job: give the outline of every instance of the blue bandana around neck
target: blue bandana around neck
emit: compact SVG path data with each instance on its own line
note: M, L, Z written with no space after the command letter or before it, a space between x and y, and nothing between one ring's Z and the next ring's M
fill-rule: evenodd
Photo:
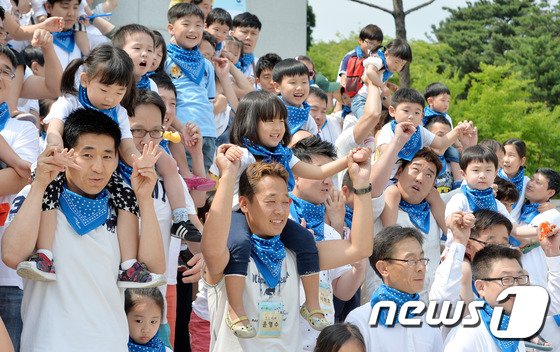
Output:
M356 56L361 59L364 58L364 54L363 51L360 46L356 46L358 47L355 47Z
M440 172L437 176L438 177L440 177L445 174L447 166L447 162L444 156L445 155L438 155L438 159L439 159L442 165L442 168Z
M240 71L244 73L249 66L251 66L254 61L254 57L253 53L243 53L238 61L235 65Z
M8 105L6 102L0 104L0 131L2 131L4 129L7 122L11 117Z
M60 196L60 208L68 222L77 233L82 236L97 228L105 223L109 216L109 192L105 189L94 199L84 197L71 191L65 186Z
M422 127L418 126L415 132L405 144L398 154L398 157L405 160L410 161L413 159L416 154L422 147L422 141L420 129ZM390 123L391 129L394 134L397 123L394 119Z
M163 138L160 142L160 145L163 150L169 155L171 155L171 153L169 147L169 140L164 140Z
M112 108L103 110L95 107L91 103L87 95L87 89L80 84L78 91L78 99L80 103L84 108L97 111L103 113L109 117L115 122L119 124L118 118L117 107L116 106Z
M285 103L285 101L281 98L285 105L287 109L288 115L288 119L287 124L291 134L294 135L298 131L302 129L303 125L308 121L309 117L310 110L310 106L307 102L303 102L302 107L294 107L289 105Z
M143 75L136 85L136 88L142 90L150 90L151 88L150 84L149 73L148 73L144 75Z
M495 343L502 352L514 352L518 349L519 340L513 339L503 339L495 337L490 330L490 324L491 318L493 314L493 309L486 301L483 307L480 311L479 309L481 319L484 323L484 325ZM510 317L504 313L502 316L502 322L501 320L498 330L506 330L508 326Z
M291 193L289 195L292 200L290 207L290 214L299 224L302 218L305 219L306 224L306 228L312 230L316 241L323 241L324 239L325 204L316 205L299 198Z
M381 58L384 67L382 81L384 83L388 81L393 75L393 72L389 70L384 52L380 49L377 51L377 55Z
M217 43L216 47L216 51L219 52L223 49L223 42L218 42L220 43Z
M425 234L428 234L430 230L430 207L429 203L425 200L418 204L411 204L403 200L401 200L399 204L400 209L407 213L412 223Z
M378 302L385 301L391 301L396 303L397 307L395 319L396 323L399 323L398 317L401 308L404 303L411 301L417 301L421 298L418 293L414 294L408 294L400 291L396 289L390 287L384 284L383 284L377 288L372 295L370 302L372 309ZM378 323L388 328L386 322L388 315L388 309L380 309L378 317ZM407 311L407 318L412 318L414 315Z
M499 169L497 175L501 178L508 181L512 182L516 187L518 191L519 195L519 197L517 201L513 204L513 208L515 208L519 201L522 196L523 186L524 188L524 181L525 171L524 167L521 167L517 174L512 178L510 179L503 170L504 169Z
M560 328L560 314L557 314L553 316L554 319L558 327L559 326Z
M524 222L528 224L538 215L541 213L538 211L538 207L542 204L538 203L532 203L526 202L528 203L523 204L520 217L520 222Z
M75 42L74 31L72 30L66 30L68 31L56 32L52 32L53 38L53 43L68 53L72 53L75 47Z
M346 105L343 105L342 107L342 111L341 115L343 119L344 118L349 114L352 113L351 107Z
M441 116L445 117L446 114L445 113L441 113L431 109L428 105L424 109L423 126L426 126L431 119L437 116Z
M120 159L119 159L117 171L128 185L131 185L131 176L133 169L133 168Z
M493 188L490 187L484 190L478 190L470 188L468 185L462 185L461 188L462 193L466 196L470 208L472 212L474 212L480 209L487 209L497 211L497 203L494 194Z
M199 50L198 46L190 50L185 49L178 46L175 44L171 43L167 45L167 52L172 61L180 68L182 73L195 83L200 84L204 75L205 69L205 63L204 58Z
M157 334L149 341L145 345L135 343L129 336L128 348L130 352L165 352L166 350L165 345L161 339L160 339Z
M266 284L271 288L275 288L278 284L280 280L282 268L282 263L286 255L285 247L281 240L280 235L265 239L253 234L251 236L251 255L256 265L259 272L262 276Z
M350 229L352 228L353 210L347 205L345 205L345 210L346 208L345 215L345 225Z
M289 174L288 185L288 190L290 191L294 188L295 182L294 177L290 165L290 161L292 157L292 153L291 149L284 146L280 143L273 149L275 150L270 150L265 147L252 142L247 137L243 137L243 146L254 156L262 157L264 162L270 163L272 162L276 162L281 164L285 167Z

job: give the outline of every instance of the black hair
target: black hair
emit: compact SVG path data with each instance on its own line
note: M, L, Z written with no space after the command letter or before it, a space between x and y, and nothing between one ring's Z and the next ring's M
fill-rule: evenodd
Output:
M475 223L471 231L470 237L476 239L480 237L481 232L487 229L491 228L495 226L502 225L506 228L508 233L511 233L513 227L511 221L507 217L500 213L492 210L486 209L480 209L472 213L475 217Z
M282 58L278 55L274 53L267 53L259 58L256 65L255 70L256 77L260 77L261 73L265 70L269 70L271 71L274 69L275 65L282 61Z
M560 173L552 169L548 168L540 168L534 173L536 174L540 174L544 176L548 181L548 188L546 189L551 189L555 191L555 193L553 197L558 195L560 192Z
M335 146L331 143L323 140L316 136L309 136L299 141L294 145L292 147L293 154L299 159L303 162L308 163L312 163L312 157L316 155L324 156L334 160L337 156L336 150Z
M46 117L50 111L52 105L55 101L56 100L48 99L40 99L39 101L38 99L39 109L39 115L41 118L42 119Z
M243 146L243 138L245 137L254 143L261 144L257 136L258 121L272 121L275 117L279 117L284 121L285 129L284 135L280 143L286 146L289 144L291 137L290 131L287 125L287 110L283 102L275 95L267 91L262 90L260 91L254 91L247 94L239 101L237 112L230 131L230 142L239 146Z
M65 122L62 137L64 148L70 149L76 146L81 135L89 133L99 135L105 135L111 137L114 141L115 152L117 152L121 139L121 132L118 124L109 117L103 113L95 110L80 108L70 113Z
M451 95L451 93L448 87L444 84L440 82L434 82L436 83L432 83L427 86L424 93L424 97L426 100L431 97L436 97L442 94L446 94Z
M353 189L353 182L348 171L347 170L343 172L345 173L344 174L342 180L342 186L346 186L351 189Z
M162 47L162 58L159 65L155 70L155 72L164 73L164 68L167 57L167 46L165 40L160 32L156 30L153 30L154 38L154 54L156 49L156 48L160 46Z
M437 115L429 119L425 127L425 128L429 130L434 124L439 123L445 124L451 128L452 127L451 124L448 119L444 117L446 116L439 115Z
M194 16L200 18L204 23L204 14L202 10L197 6L193 4L189 3L178 3L169 9L167 15L168 23L174 24L176 20L181 19L179 18Z
M42 50L40 48L29 45L21 51L21 54L25 62L25 65L31 68L33 62L37 62L40 66L44 66L44 58Z
M201 207L197 208L197 216L201 223L204 224L206 220L206 214L209 213L210 209L211 206L215 196L216 191L210 191L206 193L207 196L204 205Z
M436 153L429 148L426 147L419 150L410 161L403 159L399 169L403 170L411 163L416 159L423 159L430 163L434 164L436 168L436 173L434 176L439 175L443 167L441 162L438 157ZM434 180L435 183L435 176Z
M313 95L324 101L328 104L328 96L323 90L318 87L312 86L310 86L310 88L309 95Z
M496 177L493 183L497 186L496 199L502 202L507 201L513 202L517 202L519 198L519 193L516 187L511 181L505 180L500 177Z
M141 105L154 105L160 110L161 114L161 122L163 123L164 118L166 113L166 107L164 102L160 96L156 92L149 90L144 89L138 91L134 103L134 110ZM132 119L135 116L131 116Z
M208 32L206 31L204 31L202 37L202 41L206 41L212 46L215 51L218 43L218 42L216 38Z
M402 103L413 103L418 104L424 107L425 103L425 100L421 93L414 89L410 88L400 88L393 94L391 102L391 106L395 108Z
M525 142L519 139L515 138L510 138L503 143L505 149L506 144L507 145L513 145L516 150L516 151L520 158L526 157L526 146Z
M517 261L522 268L521 257L521 251L506 246L495 244L488 244L476 253L472 261L472 272L474 280L487 278L492 269L493 262L503 259L513 259Z
M119 28L115 33L111 39L114 46L119 48L123 48L126 44L128 37L136 33L143 33L149 36L152 40L153 45L155 49L155 37L153 31L147 27L139 24L129 24Z
M497 171L498 167L498 159L496 153L492 150L486 147L478 145L474 145L465 149L462 153L460 159L460 168L465 171L470 163L475 162L488 162L493 163Z
M159 89L163 88L164 89L173 91L174 94L176 98L177 97L177 93L176 88L171 79L167 74L163 73L156 73L149 77L155 83L158 88Z
M54 5L55 3L67 1L73 1L71 0L47 0L47 1L49 4ZM82 1L78 0L78 4L80 4L80 2Z
M504 154L505 153L505 149L502 143L492 139L487 139L480 141L478 144L485 147L489 148L495 152L496 153L501 150Z
M12 50L12 49L7 46L8 45L0 44L0 55L3 55L7 57L10 61L14 69L18 66L19 62L18 58L16 56Z
M273 81L280 84L285 77L304 76L309 77L309 71L307 67L304 63L299 61L292 58L288 58L281 61L275 65L272 71Z
M383 40L384 36L382 31L381 28L373 24L368 24L367 26L363 27L360 31L359 35L359 39L363 41L367 39L368 40L373 40L377 41L381 43Z
M242 27L254 28L259 30L260 31L262 27L262 24L257 16L248 12L244 12L235 16L233 19L232 26L233 28Z
M361 347L362 351L355 351L358 352L366 352L366 347L363 336L360 331L355 325L348 323L337 323L324 328L318 336L314 352L338 352L345 343L353 340Z
M385 46L385 52L388 52L390 55L406 61L408 65L408 63L412 62L413 58L411 48L407 41L400 39L394 39Z
M299 55L294 58L298 61L311 63L309 64L311 64L314 70L315 66L312 60L309 56L303 55Z
M283 165L276 162L269 163L261 161L257 161L257 162L250 164L245 171L241 173L239 181L239 197L243 196L250 200L252 200L257 191L258 185L263 178L267 176L282 178L286 184L286 192L289 175L286 169Z
M229 12L221 8L213 8L208 14L205 21L206 26L208 27L215 23L218 23L222 25L227 25L231 30L233 26L233 21L231 16Z
M416 228L399 226L399 225L384 227L379 233L375 235L374 242L375 243L372 254L370 257L370 265L378 276L383 279L376 267L376 262L393 257L394 253L394 248L403 240L411 238L416 239L421 247L423 244L423 236Z
M149 299L153 301L161 310L162 318L163 320L164 308L164 300L163 296L161 292L156 286L152 288L129 288L125 290L125 313L127 314L133 309L135 305L139 303L145 299Z
M77 91L75 87L75 78L79 67L82 67L89 80L98 79L102 84L111 85L115 84L127 87L127 90L120 105L127 109L129 115L133 115L132 104L135 92L135 79L133 73L133 62L127 53L123 50L108 44L103 44L93 49L87 57L73 60L66 68L63 73L61 81L61 93L66 94L76 95Z

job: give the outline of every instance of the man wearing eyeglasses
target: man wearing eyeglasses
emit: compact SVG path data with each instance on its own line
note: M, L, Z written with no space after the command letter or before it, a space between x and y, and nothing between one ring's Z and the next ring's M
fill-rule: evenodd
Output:
M345 321L357 325L364 337L368 352L385 351L402 351L431 352L443 350L443 338L439 328L429 326L425 322L419 327L403 327L398 320L398 314L403 304L409 301L420 300L419 292L424 288L426 266L429 262L422 247L424 236L416 229L411 227L389 226L375 236L373 253L369 261L378 276L382 278L383 284L371 295L371 301L352 311ZM461 265L474 219L472 214L459 212L452 215L450 228L454 235L453 240L446 257L438 267L429 294L430 302L457 301L459 297L461 273ZM398 306L394 325L387 324L387 311L381 309L377 326L371 327L369 323L372 307L383 301L392 301ZM412 317L409 310L408 317Z

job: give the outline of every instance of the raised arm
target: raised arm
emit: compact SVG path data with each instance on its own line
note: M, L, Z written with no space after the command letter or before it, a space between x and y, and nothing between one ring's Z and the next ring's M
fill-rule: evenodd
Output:
M356 148L349 153L349 156L341 158L319 166L307 163L301 161L292 167L292 171L295 176L315 180L321 180L332 176L346 168L350 159L348 158L353 158L354 161L359 163L370 159L371 151L367 148Z
M460 122L455 128L445 135L440 137L441 136L435 136L430 147L432 147L441 150L445 150L455 142L463 134L470 134L474 133L474 130L472 124L468 122Z
M355 143L359 145L370 135L371 135L373 130L379 121L381 114L382 106L381 99L378 87L368 81L368 94L367 96L363 114L354 127L353 133Z
M43 29L49 32L58 32L63 29L64 19L61 17L51 17L40 23L34 25L26 26L20 26L16 19L9 14L6 14L4 21L4 28L10 35L14 40L31 40L36 29Z

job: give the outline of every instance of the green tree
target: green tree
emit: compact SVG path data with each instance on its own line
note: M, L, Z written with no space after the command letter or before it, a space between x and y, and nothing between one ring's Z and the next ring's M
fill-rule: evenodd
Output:
M316 25L316 19L312 6L307 3L307 21L306 25L307 33L307 38L306 49L309 50L309 49L312 44L313 40L312 34L314 29Z
M329 80L334 81L336 80L340 62L346 53L351 50L357 45L358 35L355 33L351 33L349 37L345 38L338 36L338 40L334 40L326 42L320 41L322 42L315 43L308 49L308 56L310 56L314 62L316 71L321 73L326 76Z

